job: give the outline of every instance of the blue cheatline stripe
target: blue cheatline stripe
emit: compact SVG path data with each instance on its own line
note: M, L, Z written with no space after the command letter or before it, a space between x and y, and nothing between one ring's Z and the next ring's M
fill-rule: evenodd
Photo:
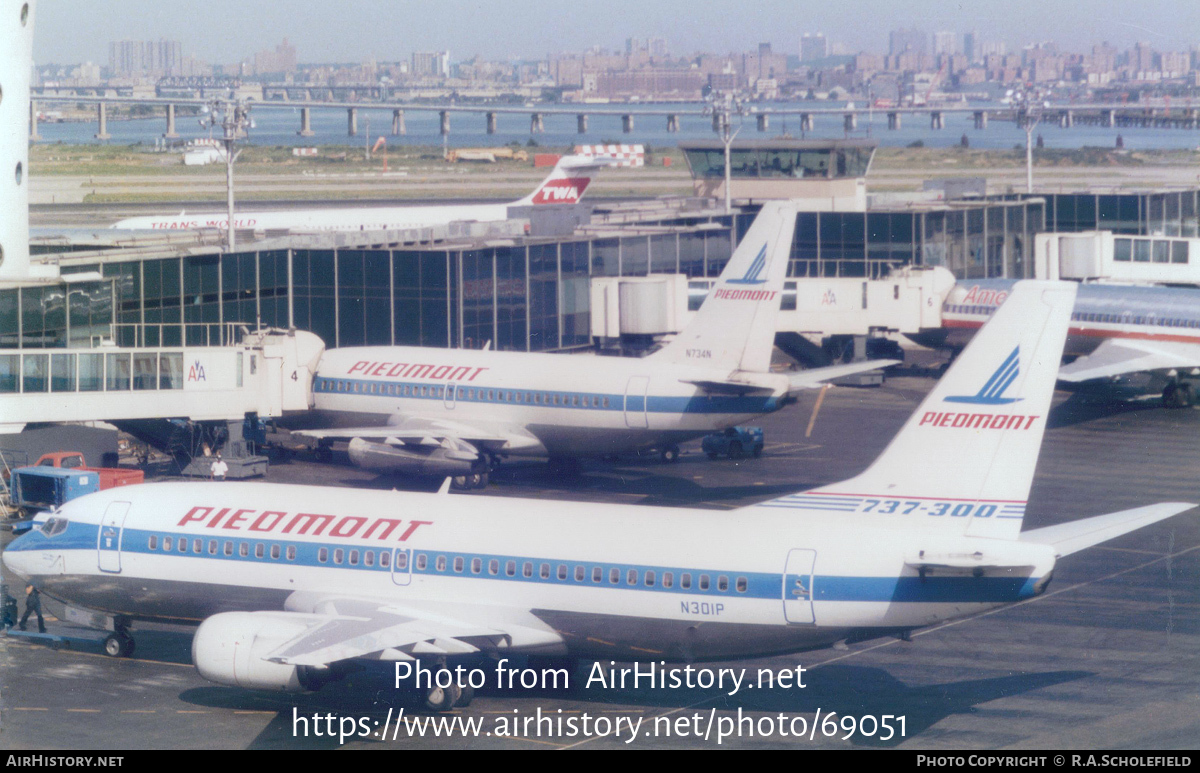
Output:
M458 404L493 404L526 406L547 409L626 411L674 414L753 414L774 412L781 407L780 398L772 396L741 396L723 395L701 396L649 396L518 388L502 388L472 385L468 387L459 384L454 402ZM314 384L314 392L323 394L445 402L445 385L319 377ZM546 395L559 398L559 404L545 402ZM521 401L504 399L504 395L521 395ZM423 387L428 391L423 395L414 392ZM474 390L474 397L465 396L468 389ZM534 402L533 395L541 396L541 402ZM341 390L336 389L339 382L346 387ZM403 392L406 387L411 391L408 395ZM372 385L376 388L374 392L368 391Z
M542 557L427 550L395 544L374 546L300 542L250 537L244 533L221 536L124 528L120 553L280 566L298 566L349 571L437 577L455 577L564 586L605 588L700 597L782 600L784 574L684 567L567 560ZM926 602L1001 603L1031 597L1037 578L951 576L903 577L860 577L817 574L812 581L813 601L879 602ZM98 526L71 522L65 532L49 538L35 531L11 543L8 550L96 550ZM394 547L402 550L406 566L402 569L379 565L380 556L386 554L390 563ZM334 550L342 550L344 564L333 564ZM674 587L662 587L664 573L671 573ZM350 551L357 551L359 565L349 565ZM718 590L719 577L727 577L727 590ZM654 586L645 585L647 572L654 572ZM685 574L690 576L691 588L680 587ZM363 563L369 551L375 562L371 567ZM701 576L708 576L709 588L700 588ZM151 536L158 539L156 550L148 548ZM583 567L583 580L576 580L576 567ZM164 550L165 538L172 539L172 551ZM490 574L491 561L497 562L498 574ZM272 546L278 549L280 558L270 558ZM628 584L629 572L635 572L636 584ZM287 559L288 547L295 549L295 559ZM216 542L216 554L208 553L210 542ZM737 591L739 580L744 580L746 591ZM531 564L531 576L524 576L526 563ZM514 575L508 575L508 562L514 563ZM565 580L559 577L559 566L565 566ZM600 582L593 582L595 570L600 569ZM181 539L187 547L186 553L178 550ZM232 553L226 556L226 543L232 544ZM456 559L461 559L461 571L455 571ZM472 571L477 559L481 572ZM548 566L548 576L543 577L543 565ZM615 569L618 583L610 582ZM241 545L247 545L246 555L241 554ZM326 561L320 561L321 552L326 551ZM255 555L261 544L263 557ZM194 552L198 540L202 552ZM420 568L420 556L426 561Z

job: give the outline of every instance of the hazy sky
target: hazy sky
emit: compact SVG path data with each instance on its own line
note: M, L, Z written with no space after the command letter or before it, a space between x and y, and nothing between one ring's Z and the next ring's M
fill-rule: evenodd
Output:
M1142 39L1160 50L1183 50L1200 43L1200 3L1195 0L1007 0L998 3L973 0L594 0L320 0L208 0L191 4L165 0L37 0L34 59L40 64L91 61L106 66L110 40L168 38L182 41L184 54L215 63L233 63L288 38L297 49L300 62L358 62L371 58L383 61L407 59L412 51L450 50L452 58L541 58L551 52L578 51L596 45L618 50L628 37L664 37L672 53L743 51L769 41L777 53L796 54L801 33L819 32L854 49L886 53L889 30L914 25L926 32L977 30L980 41L1005 40L1011 51L1031 42L1053 40L1066 50L1085 51L1094 43L1106 40L1124 47Z

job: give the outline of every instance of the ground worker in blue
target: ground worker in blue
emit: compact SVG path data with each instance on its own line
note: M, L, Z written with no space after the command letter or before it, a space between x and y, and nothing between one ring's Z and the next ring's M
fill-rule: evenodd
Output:
M46 630L41 608L40 593L32 584L26 585L26 604L25 611L20 621L18 626L20 630L25 630L27 621L31 614L36 614L39 632L44 634Z

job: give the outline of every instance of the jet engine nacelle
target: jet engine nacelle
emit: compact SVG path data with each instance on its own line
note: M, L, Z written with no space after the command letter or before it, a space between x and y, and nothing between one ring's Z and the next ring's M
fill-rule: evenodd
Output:
M192 659L202 677L216 683L244 688L291 692L315 691L333 677L330 668L289 665L268 661L263 658L282 644L306 631L311 625L307 617L288 613L252 612L231 612L214 615L203 622L195 633L192 646Z
M438 444L430 445L415 444L411 446L369 442L359 438L353 438L348 445L348 456L355 465L366 469L384 472L397 472L419 475L453 476L469 474L477 470L482 463L479 453L470 445L462 441L447 439Z

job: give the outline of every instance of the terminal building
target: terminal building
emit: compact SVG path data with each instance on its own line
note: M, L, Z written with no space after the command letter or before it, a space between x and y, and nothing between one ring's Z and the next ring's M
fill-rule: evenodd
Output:
M34 264L58 266L63 280L0 288L0 348L9 349L79 346L105 334L121 346L199 344L227 324L301 329L315 333L331 347L390 344L453 347L491 346L502 350L549 351L593 346L592 280L678 273L705 289L703 280L717 276L755 216L759 200L781 196L813 200L813 209L799 213L788 275L797 279L883 279L902 266L944 267L958 279L1035 276L1034 245L1036 233L1105 230L1132 235L1195 236L1199 231L1197 191L985 196L951 200L860 197L866 171L874 147L864 142L779 140L734 144L732 191L737 205L731 215L710 198L591 205L582 226L570 230L471 223L409 232L282 236L240 233L238 252L225 254L219 232L155 234L131 238L99 232L33 235ZM684 143L698 191L715 175L710 146ZM764 172L794 161L825 173L788 178L763 177Z

